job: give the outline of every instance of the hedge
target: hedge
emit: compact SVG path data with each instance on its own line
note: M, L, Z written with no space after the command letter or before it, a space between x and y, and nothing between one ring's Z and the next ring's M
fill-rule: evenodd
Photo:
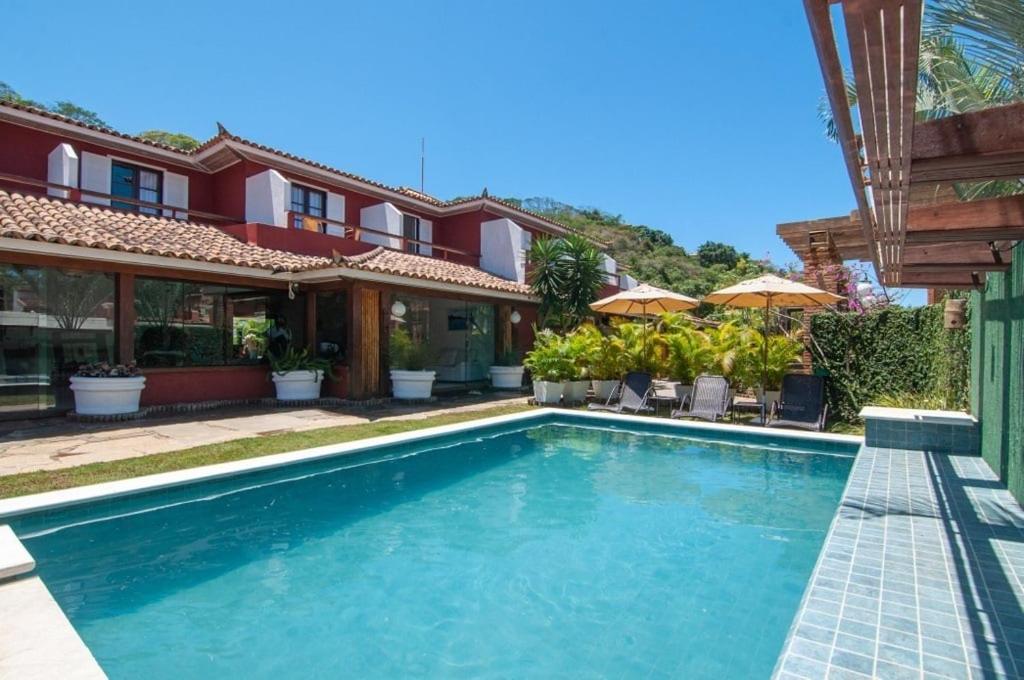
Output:
M820 313L811 318L811 326L813 367L816 373L827 375L827 395L831 417L849 422L857 421L860 408L886 395L891 399L929 397L940 399L946 408L965 409L968 405L969 387L970 339L967 330L950 331L943 328L943 304L935 304L917 308L888 307L868 313Z

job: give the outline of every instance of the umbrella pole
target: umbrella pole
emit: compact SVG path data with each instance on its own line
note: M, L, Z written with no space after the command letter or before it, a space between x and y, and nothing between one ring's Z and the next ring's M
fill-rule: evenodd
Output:
M767 384L768 338L768 330L770 303L770 294L766 298L764 317L763 338L763 360L762 383L762 401L766 400Z

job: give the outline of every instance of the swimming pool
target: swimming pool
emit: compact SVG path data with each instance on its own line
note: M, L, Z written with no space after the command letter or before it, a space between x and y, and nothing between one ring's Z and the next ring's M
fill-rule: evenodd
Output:
M560 414L302 464L24 516L11 523L39 565L37 571L110 678L491 676L496 677L769 677L845 485L855 447L756 435L711 441L703 431Z

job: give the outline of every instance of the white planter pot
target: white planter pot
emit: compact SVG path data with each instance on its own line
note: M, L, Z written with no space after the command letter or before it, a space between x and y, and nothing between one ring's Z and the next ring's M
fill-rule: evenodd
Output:
M592 387L595 393L595 398L602 402L606 402L609 398L619 382L618 380L592 380Z
M282 373L272 373L272 379L275 385L277 399L287 401L319 399L320 391L323 376L323 371L289 371Z
M110 415L132 413L139 411L140 396L146 381L145 376L125 377L90 377L72 376L70 389L75 393L75 410L78 414L89 415Z
M562 394L563 384L559 382L535 381L533 383L535 402L543 404L556 404L560 401Z
M398 399L427 399L431 397L432 388L436 375L436 371L420 371L398 370L390 370L393 396Z
M563 385L563 390L562 394L563 398L566 403L580 403L586 401L587 392L590 385L590 381L583 380L581 381L566 381Z
M492 386L497 389L512 389L519 390L522 386L524 370L524 366L491 366L489 370Z

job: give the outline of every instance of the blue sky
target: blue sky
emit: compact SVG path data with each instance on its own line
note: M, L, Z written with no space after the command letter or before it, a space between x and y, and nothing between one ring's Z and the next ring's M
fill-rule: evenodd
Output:
M824 139L815 109L823 87L801 3L561 2L506 2L215 3L211 2L115 3L25 2L8 2L0 35L5 46L0 78L31 99L68 99L98 112L109 124L128 133L158 127L207 138L220 120L234 133L388 183L418 186L420 137L427 145L426 191L447 198L488 189L494 196L546 196L623 215L629 221L664 229L689 250L706 240L721 240L783 265L796 259L773 233L777 222L843 214L855 206L838 147Z

